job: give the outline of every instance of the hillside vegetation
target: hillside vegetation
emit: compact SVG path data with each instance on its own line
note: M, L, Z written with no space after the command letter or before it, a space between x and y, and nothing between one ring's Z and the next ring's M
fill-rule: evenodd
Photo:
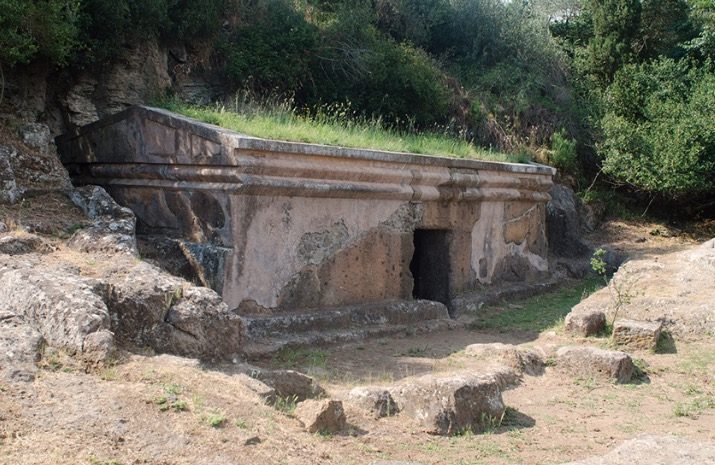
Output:
M715 5L712 0L534 0L525 2L493 0L203 0L0 0L0 65L6 69L41 60L59 68L83 70L100 68L118 57L126 46L153 38L167 45L184 44L209 54L208 62L222 78L226 105L238 91L258 102L291 102L291 114L304 120L319 121L326 108L340 109L329 117L341 117L349 127L354 120L385 126L399 138L409 133L428 132L449 136L461 157L478 146L556 165L579 189L586 189L594 180L619 187L642 201L684 206L687 213L706 213L715 191Z

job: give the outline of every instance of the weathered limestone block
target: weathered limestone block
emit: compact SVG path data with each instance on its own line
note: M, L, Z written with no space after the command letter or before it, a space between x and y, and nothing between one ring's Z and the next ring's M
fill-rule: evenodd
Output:
M614 323L612 338L616 344L630 347L635 349L648 350L654 350L657 344L663 326L661 322L654 322L620 319Z
M365 387L356 387L351 390L348 395L349 401L360 408L369 412L377 418L395 415L399 412L399 407L388 390L384 388L367 386Z
M507 366L517 370L521 373L525 373L534 376L542 374L544 370L544 362L542 356L534 350L517 347L513 345L498 343L492 343L490 344L474 344L467 346L464 350L465 355L482 359L490 359L499 361Z
M274 402L276 397L276 393L274 389L261 381L250 376L244 373L240 373L233 376L238 379L240 383L254 393L265 402L269 404Z
M582 310L574 309L565 317L565 328L566 332L582 336L593 336L598 334L605 330L606 322L606 316L603 311L592 309L586 309Z
M319 432L324 433L336 433L345 429L346 423L346 419L342 403L340 400L322 399L324 400L306 400L298 404L295 411L295 416L303 425L308 432L313 433Z
M643 436L625 442L612 451L602 456L569 463L564 465L674 465L715 464L715 444L706 442L692 441L688 439L672 436Z
M274 389L276 395L285 398L289 398L301 401L322 396L325 394L324 389L311 377L298 371L281 369L275 370L265 369L250 365L239 365L237 369L251 377L258 380Z
M457 374L448 376L427 375L413 379L395 388L392 393L402 413L414 418L430 434L451 435L464 430L482 431L488 426L487 422L501 418L505 410L499 382L494 376L466 374Z
M607 350L590 347L583 347L567 346L557 350L557 363L559 367L574 376L599 378L619 383L629 383L634 373L635 367L630 356L624 352Z

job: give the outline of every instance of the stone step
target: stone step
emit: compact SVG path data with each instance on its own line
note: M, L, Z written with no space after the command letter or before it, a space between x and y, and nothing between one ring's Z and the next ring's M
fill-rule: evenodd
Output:
M458 323L450 319L446 307L440 303L428 301L400 301L377 305L366 305L331 311L265 316L244 316L244 341L243 350L248 358L258 358L268 356L282 349L321 346L358 341L370 338L382 337L399 334L416 334L456 327Z
M294 313L284 313L269 315L242 315L246 339L255 339L276 337L312 331L329 330L354 326L361 327L366 326L398 324L408 324L437 319L449 319L447 308L442 304L437 302L424 300L413 301L393 301L359 305L328 310Z

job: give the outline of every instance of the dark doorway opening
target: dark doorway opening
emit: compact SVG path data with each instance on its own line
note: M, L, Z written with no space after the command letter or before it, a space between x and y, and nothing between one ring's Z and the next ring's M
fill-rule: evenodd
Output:
M409 267L414 280L413 298L436 301L446 304L451 313L450 296L450 283L449 230L434 230L416 229L414 233L414 253Z

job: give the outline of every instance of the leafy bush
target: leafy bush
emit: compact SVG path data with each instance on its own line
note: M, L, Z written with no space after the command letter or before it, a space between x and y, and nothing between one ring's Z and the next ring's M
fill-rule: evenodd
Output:
M603 121L604 140L600 147L604 171L615 179L650 194L658 194L674 200L715 190L715 76L712 65L697 67L683 61L663 59L647 64L625 66L617 73L613 84L607 89L607 109Z
M306 21L303 15L295 10L286 0L259 0L243 12L251 20L238 26L237 30L220 46L221 53L225 56L227 76L237 85L246 84L258 91L288 92L300 89L310 81L310 66L317 44L317 29Z
M0 0L0 64L6 64L10 66L20 63L26 63L33 59L41 58L57 64L65 64L70 57L77 45L77 33L76 20L79 9L77 0Z
M551 164L562 172L573 174L577 174L580 170L579 162L576 147L577 149L577 140L569 139L565 131L561 130L554 133L552 137L550 159Z

